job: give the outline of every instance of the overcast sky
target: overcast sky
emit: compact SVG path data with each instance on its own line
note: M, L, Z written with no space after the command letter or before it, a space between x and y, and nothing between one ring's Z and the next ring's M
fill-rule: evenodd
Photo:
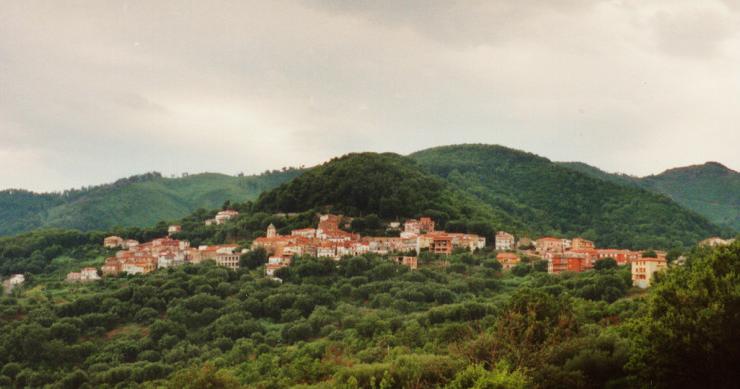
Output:
M608 170L645 176L672 167L716 160L738 170L740 162L740 0L670 0L352 1L73 1L0 1L0 188L55 190L109 182L124 176L156 170L166 174L188 172L253 173L284 166L311 165L351 151L391 151L405 154L431 146L461 143L493 143L525 150L556 160L580 160Z

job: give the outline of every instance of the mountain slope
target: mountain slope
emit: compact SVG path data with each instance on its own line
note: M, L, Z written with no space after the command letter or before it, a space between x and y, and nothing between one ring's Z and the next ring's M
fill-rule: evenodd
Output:
M732 228L736 231L740 231L740 173L715 162L708 162L704 164L671 169L657 175L653 175L641 178L618 174L607 173L595 167L579 162L568 162L559 164L597 178L615 183L638 186L648 190L667 195L679 204L700 214L716 224Z
M322 208L354 216L375 214L383 218L414 217L423 214L431 215L443 223L457 219L500 220L502 216L485 204L472 197L450 187L446 182L425 172L411 159L393 153L356 153L343 156L311 169L295 179L261 195L255 205L255 209L270 212L299 212L315 208Z
M582 162L556 162L557 164L582 173L595 178L621 185L626 185L640 187L640 181L639 177L630 176L625 174L610 173L600 170L600 169Z
M496 209L504 211L515 219L524 221L531 233L544 234L582 235L595 240L601 246L642 247L669 247L682 244L688 245L711 235L727 233L696 213L685 209L664 196L640 189L601 180L559 165L539 156L499 146L485 145L461 145L439 147L420 151L409 155L424 168Z
M237 177L220 174L206 173L177 178L164 178L158 172L123 179L112 184L61 193L49 193L39 194L27 191L9 190L0 192L0 235L8 235L43 227L61 227L85 230L106 229L116 226L150 226L162 220L171 220L180 218L199 208L219 208L226 200L239 201L254 199L263 191L271 189L300 174L301 170L289 170L284 172L274 172L255 176Z

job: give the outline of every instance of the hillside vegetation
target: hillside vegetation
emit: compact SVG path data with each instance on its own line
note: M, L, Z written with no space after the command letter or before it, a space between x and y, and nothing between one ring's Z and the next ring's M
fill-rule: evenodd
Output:
M413 160L396 154L359 153L346 155L309 170L293 180L263 194L255 203L255 210L267 212L300 212L312 209L321 209L353 216L374 214L386 220L424 215L433 216L443 228L450 221L457 223L464 221L468 222L483 221L502 227L509 221L504 214L451 186L443 180L424 172Z
M607 173L595 167L579 162L566 162L561 165L600 179L623 185L639 186L641 188L666 195L681 205L700 214L718 225L730 227L736 231L740 231L740 173L715 162L708 162L704 164L671 169L657 175L653 175L640 178L621 174Z
M649 247L673 247L692 244L711 235L731 233L719 228L700 215L683 208L665 196L637 188L600 180L554 163L543 157L499 146L485 145L462 145L432 148L415 153L410 156L429 172L444 179L454 187L474 196L494 209L504 212L513 219L521 221L526 228L522 233L546 234L576 236L581 235L594 240L601 246L644 248Z
M256 198L263 191L271 189L300 174L300 170L291 169L254 176L239 177L210 173L192 175L180 178L166 178L155 172L120 180L112 184L65 192L40 194L19 190L8 190L0 192L0 235L9 235L44 227L74 228L86 231L108 229L117 226L151 226L162 220L174 220L184 217L200 207L210 209L219 207L226 201L244 201Z
M660 275L649 293L631 289L629 268L611 266L576 274L547 275L539 265L521 264L516 271L502 272L493 252L455 253L443 262L432 256L421 258L421 269L413 271L385 258L369 255L334 260L298 257L290 267L277 271L282 283L266 278L261 268L233 271L207 263L157 271L149 275L115 277L88 284L65 284L57 267L50 274L29 276L26 284L0 299L0 387L104 388L127 387L202 388L276 387L329 388L538 388L736 387L739 319L736 310L740 269L740 241L730 246L688 253L687 265ZM93 237L55 232L52 238L70 249L83 248Z

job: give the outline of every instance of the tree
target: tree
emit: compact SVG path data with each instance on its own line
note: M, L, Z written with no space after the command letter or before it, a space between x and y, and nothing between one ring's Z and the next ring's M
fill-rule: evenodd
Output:
M200 367L192 367L181 371L174 374L167 384L167 388L178 389L194 389L198 388L213 389L235 389L240 387L238 380L232 375L224 370L220 370L210 363L206 363Z
M653 250L647 250L642 253L642 257L649 258L657 258L657 253Z
M508 362L502 361L497 363L492 371L488 371L481 364L470 365L465 369L459 372L446 388L450 389L523 389L529 387L531 381L522 370L512 370Z
M262 247L258 247L244 254L240 258L240 267L245 268L251 269L255 269L267 263L268 255L266 250Z
M487 268L496 271L501 271L502 269L502 264L496 259L489 259L485 261L484 260L483 265Z
M635 319L632 324L631 338L635 345L629 366L646 386L659 387L701 387L724 388L736 387L740 379L740 371L736 365L740 357L740 292L740 241L731 245L710 250L696 250L689 265L670 269L652 288L648 297L646 313Z
M594 269L598 271L601 270L605 270L614 269L618 267L618 265L615 259L611 258L603 258L595 261L594 265Z
M518 277L522 277L527 275L528 274L529 274L532 269L530 265L528 264L521 263L516 265L511 269L512 274L513 274Z

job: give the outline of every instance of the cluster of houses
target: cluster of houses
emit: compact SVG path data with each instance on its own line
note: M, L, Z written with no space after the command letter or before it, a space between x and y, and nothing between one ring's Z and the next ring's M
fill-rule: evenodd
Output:
M293 257L306 255L337 260L345 256L353 256L371 253L388 256L400 264L416 269L418 265L417 255L425 250L438 255L450 255L456 249L475 251L486 247L486 238L473 234L453 233L435 230L435 221L428 217L391 223L390 229L401 230L398 237L364 237L341 229L340 225L347 220L340 215L320 215L317 227L292 230L289 235L280 235L274 225L268 225L266 236L254 239L251 249L264 248L268 254L268 261L265 266L266 275L274 277L276 270L290 265ZM619 265L631 265L633 284L641 288L648 287L655 273L667 268L666 252L657 252L655 257L645 257L641 251L607 248L597 248L592 241L578 237L571 239L543 237L533 241L525 237L518 239L511 233L500 231L495 234L494 247L503 270L509 270L521 263L522 257L546 259L549 273L580 272L592 269L598 259L611 258ZM102 275L133 274L145 274L160 268L165 268L210 260L234 270L238 269L240 256L247 250L239 250L236 244L191 247L188 241L173 239L172 235L181 231L181 226L173 225L168 228L169 236L144 243L115 236L106 237L103 243L106 248L119 249L114 257L107 258L101 269ZM100 280L97 268L87 267L78 272L72 272L67 275L68 282L84 282ZM207 225L224 223L240 214L232 209L219 212L214 219L206 220ZM710 246L729 244L733 241L719 238L710 238L699 243ZM15 285L23 282L23 275L15 275L5 282Z
M146 274L158 269L179 266L189 262L195 264L208 260L214 261L219 265L235 270L239 269L239 262L242 252L237 244L218 245L191 247L189 241L173 239L169 236L142 243L135 240L127 240L117 236L109 236L104 239L104 247L112 249L119 249L114 257L107 258L100 270L101 275L135 274ZM78 272L68 273L66 280L70 282L81 282L94 281L100 279L98 270L94 268L85 268ZM181 231L180 226L172 225L168 230L171 234Z
M268 226L266 236L256 239L252 245L252 249L263 248L268 252L269 258L265 268L267 274L272 276L278 268L289 266L294 256L309 255L321 258L339 259L344 256L360 255L368 253L373 253L382 255L399 254L393 258L400 263L413 268L417 267L416 255L424 249L436 254L448 255L457 248L473 251L484 248L486 244L485 238L474 234L451 233L435 230L435 222L429 217L407 220L403 225L403 229L398 237L365 237L339 229L343 216L328 214L320 216L317 228L293 229L289 235L280 235L273 224ZM400 223L391 227L400 228Z
M667 268L666 252L656 252L656 258L644 257L642 252L622 249L604 248L596 248L594 242L579 237L571 239L566 239L551 237L545 237L532 241L526 238L522 238L517 242L513 235L503 231L498 231L495 237L495 248L500 253L496 256L504 270L508 270L520 263L520 257L515 251L522 253L527 256L547 260L549 273L554 274L565 272L580 272L592 269L598 259L613 258L618 265L631 264L633 285L644 288L649 286L655 272Z

